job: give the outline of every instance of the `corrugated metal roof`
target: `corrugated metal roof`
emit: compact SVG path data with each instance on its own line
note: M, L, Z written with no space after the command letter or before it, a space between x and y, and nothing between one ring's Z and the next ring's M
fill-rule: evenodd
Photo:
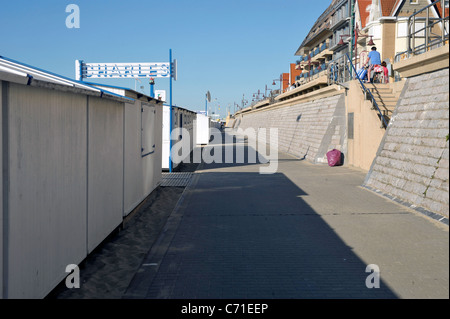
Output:
M123 90L125 95L119 94L120 96L124 96L130 98L132 98L126 93L131 93L135 95L136 95L137 99L141 98L142 97L146 98L149 102L153 100L157 103L163 102L159 100L149 96L144 93L128 88L119 86L103 84L91 82L82 82L97 88L101 89L106 88L107 91L109 89L107 88L114 89Z
M186 111L197 114L198 113L197 111L193 111L179 106L173 105L171 106L174 108L175 108ZM163 104L163 106L170 106L170 104Z
M25 84L30 85L34 79L35 80L61 85L77 89L81 89L97 93L101 96L107 96L118 97L129 100L135 100L95 87L86 83L68 78L42 69L25 64L3 56L0 56L0 72L2 72L25 78L26 79Z

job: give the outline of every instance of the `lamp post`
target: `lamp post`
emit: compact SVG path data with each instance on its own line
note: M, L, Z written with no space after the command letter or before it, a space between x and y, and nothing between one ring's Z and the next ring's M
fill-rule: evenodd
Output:
M267 98L268 97L267 92L269 91L271 95L272 91L272 89L268 88L266 84L265 86L265 95L263 95Z
M276 83L274 82L279 81L280 83L280 94L283 93L282 90L282 85L284 81L282 75L283 74L280 74L280 78L278 79L274 79L272 85L276 85Z
M244 94L243 95L241 102L242 104L241 109L245 108L244 107L248 102L249 101L245 99Z
M154 78L150 78L150 83L149 81L150 87L150 97L154 98L155 96L154 88L155 82Z
M235 101L234 104L234 113L236 113L236 106L239 111L240 106L239 105L239 103L238 105Z
M257 93L253 93L253 97L252 101L259 101L261 99L260 96L261 94L262 96L262 92L260 92L259 88Z
M349 51L352 55L353 51L355 55L355 59L357 59L357 44L358 38L362 37L363 38L369 38L369 40L367 44L368 46L372 46L376 43L373 42L372 35L368 35L360 33L358 26L354 29L354 35L352 38L351 44L353 48ZM340 35L340 40L337 44L341 46L345 44L343 37L350 37L350 35L348 34L343 34L345 35ZM352 62L353 64L353 59L351 55L351 63ZM355 67L356 65L356 61L355 62Z

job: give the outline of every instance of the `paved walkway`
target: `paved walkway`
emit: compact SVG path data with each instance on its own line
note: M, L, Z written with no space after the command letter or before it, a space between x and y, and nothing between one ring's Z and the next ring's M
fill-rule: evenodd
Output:
M268 164L201 164L168 220L157 241L147 254L122 298L180 298L184 299L203 298L227 299L242 298L262 299L269 298L449 298L449 242L448 227L417 212L360 187L366 174L355 169L312 164L280 153L277 174L259 175L259 167ZM380 288L366 288L366 278L373 273L366 272L366 266L376 264L380 272ZM235 146L249 149L239 141Z

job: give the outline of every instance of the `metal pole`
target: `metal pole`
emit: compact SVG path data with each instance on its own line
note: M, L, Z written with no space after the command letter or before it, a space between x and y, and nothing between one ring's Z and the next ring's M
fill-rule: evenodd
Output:
M440 4L442 9L441 17L441 21L442 39L442 45L446 44L445 43L445 19L444 21L445 13L445 5L444 0L441 0Z
M172 172L172 133L173 125L172 114L173 110L172 103L172 75L173 77L172 70L172 51L170 48L169 53L170 73L170 89L169 93L170 113L170 123L169 128L170 132L168 133L170 134L169 141L169 172Z
M408 17L407 26L408 30L407 37L407 56L409 57L411 50L411 17Z
M350 63L353 64L353 51L355 43L354 34L354 4L355 0L350 0L351 4L351 8L350 15L351 13L350 28L351 41L350 56ZM352 79L352 68L350 68L350 79Z
M358 61L358 54L357 45L359 29L357 28L356 27L354 34L355 32L355 42L354 46L355 54L355 69L357 69L358 63L357 65Z
M280 94L284 93L282 91L282 74L280 74L280 82L279 80L280 84Z
M429 32L428 28L429 24L429 14L430 10L431 9L427 8L427 12L425 26L425 50L424 54L428 49L429 41Z
M155 83L152 79L150 82L150 97L154 98L155 96L154 89L154 85Z
M415 19L416 10L414 10L413 21L412 30L413 28L412 33L412 44L411 48L412 46L413 56L415 53L415 28L416 24Z

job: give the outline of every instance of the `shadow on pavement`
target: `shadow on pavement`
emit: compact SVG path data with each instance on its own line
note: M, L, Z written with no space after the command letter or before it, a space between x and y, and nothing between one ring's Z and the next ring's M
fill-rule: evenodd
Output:
M290 181L284 174L261 175L257 173L237 172L207 172L199 174L195 184L189 190L181 211L183 216L163 259L158 262L160 266L144 298L213 298L217 299L252 298L312 299L328 298L397 298L396 294L380 279L380 288L366 288L366 278L372 273L366 273L367 264L354 254L352 250L303 199L307 194Z

